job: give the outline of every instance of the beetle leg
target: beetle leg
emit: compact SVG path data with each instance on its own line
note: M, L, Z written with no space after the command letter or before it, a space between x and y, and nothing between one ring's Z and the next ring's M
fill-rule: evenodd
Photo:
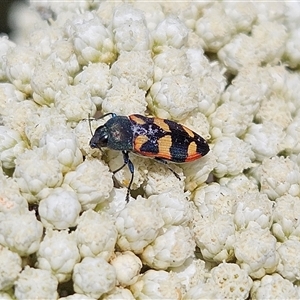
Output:
M180 180L181 180L180 176L170 167L169 166L167 162L168 161L163 160L165 159L158 158L156 158L154 159L160 163L163 163L175 176L177 178Z
M125 167L127 163L124 163L121 167L114 171L111 172L114 174L118 172Z
M113 172L114 175L116 173L125 167L127 165L128 165L129 170L131 174L131 179L127 188L126 201L127 203L129 200L129 195L131 186L133 181L134 175L134 166L130 159L129 158L128 151L122 151L124 163L121 167L114 171Z
M127 191L126 198L126 202L130 201L129 200L129 195L130 191L134 176L134 166L130 159L128 159L128 167L131 173L131 179L128 186Z

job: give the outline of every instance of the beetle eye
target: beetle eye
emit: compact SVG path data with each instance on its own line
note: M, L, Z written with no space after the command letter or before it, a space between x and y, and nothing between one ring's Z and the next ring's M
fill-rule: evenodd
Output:
M108 142L108 136L106 135L104 136L102 136L100 140L99 138L98 147L106 147Z

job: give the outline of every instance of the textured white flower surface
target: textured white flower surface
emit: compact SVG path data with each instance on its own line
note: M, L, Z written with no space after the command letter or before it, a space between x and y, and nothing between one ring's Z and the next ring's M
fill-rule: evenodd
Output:
M42 1L28 0L27 5L15 5L11 13L12 36L0 35L0 299L196 299L300 299L300 86L300 3L296 1L261 2L199 1L106 1L94 0ZM132 176L127 167L113 174L123 163L122 153L111 149L91 149L89 143L93 132L109 118L97 119L110 111L119 115L139 114L170 119L185 125L205 138L211 149L205 157L193 162L169 165L182 179L177 179L167 166L145 157L129 154L135 168L129 202L125 202L126 190Z

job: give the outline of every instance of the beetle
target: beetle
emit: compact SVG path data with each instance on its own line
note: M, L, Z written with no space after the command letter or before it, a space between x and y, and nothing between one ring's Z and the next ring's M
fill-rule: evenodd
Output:
M202 157L209 152L209 145L205 139L190 129L176 122L167 119L163 119L156 117L148 117L138 114L134 114L127 116L120 116L114 113L108 113L99 118L111 117L105 124L98 127L95 131L91 139L89 144L91 148L99 148L106 147L115 150L122 151L124 164L112 173L115 174L127 165L131 174L131 179L127 188L126 201L129 202L129 195L134 176L134 166L129 157L129 152L148 157L165 164L172 173L180 180L180 176L166 164L169 162L180 163L193 161Z

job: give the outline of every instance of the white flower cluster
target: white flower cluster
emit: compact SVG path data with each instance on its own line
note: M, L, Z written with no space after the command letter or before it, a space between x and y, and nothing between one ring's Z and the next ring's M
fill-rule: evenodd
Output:
M0 36L0 299L102 299L300 299L300 142L300 4L296 2L200 2L189 0L180 2L110 1L56 1L44 0L14 7L11 18L14 27L11 37ZM135 168L129 204L125 202L126 189L132 177L127 167L113 174L124 162L123 153L108 149L91 149L89 143L92 133L109 119L96 118L110 112L120 115L141 114L170 119L186 126L201 135L209 142L210 152L203 158L192 162L168 165L182 180L177 179L167 166L150 159L129 154Z

